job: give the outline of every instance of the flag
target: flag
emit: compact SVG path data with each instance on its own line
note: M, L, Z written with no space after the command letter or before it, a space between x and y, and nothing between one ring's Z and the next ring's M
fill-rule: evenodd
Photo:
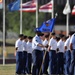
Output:
M72 10L72 15L75 15L75 4Z
M63 11L63 14L66 15L70 13L71 13L71 11L70 4L67 2Z
M45 22L43 22L43 24L39 27L35 29L42 32L52 32L53 28L54 28L55 20L57 18L54 18Z
M4 8L2 6L2 3L3 5L2 0L0 0L0 9Z
M35 12L36 10L36 2L34 1L30 1L22 4L22 9L20 7L20 12L21 10L24 12Z
M8 5L8 10L11 11L15 11L19 10L20 6L20 0L15 0L15 1L9 4Z
M29 1L25 3L22 3L21 7L22 5L22 8L27 7L28 7L32 2L33 1Z
M52 12L53 0L50 1L50 2L44 5L40 6L39 11L40 12L51 12L52 14Z

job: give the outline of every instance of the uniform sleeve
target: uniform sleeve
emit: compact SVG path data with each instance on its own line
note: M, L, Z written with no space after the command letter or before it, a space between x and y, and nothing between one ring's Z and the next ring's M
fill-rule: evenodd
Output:
M54 45L53 44L52 40L50 40L49 45L50 46Z
M68 40L66 40L66 43L65 41L64 46L67 46L68 42Z
M19 47L19 45L18 40L15 44L15 48Z
M60 48L61 43L59 41L57 44L57 48Z
M70 40L70 44L73 43L74 37L72 36Z
M35 45L38 45L39 43L38 39L34 38L33 41Z

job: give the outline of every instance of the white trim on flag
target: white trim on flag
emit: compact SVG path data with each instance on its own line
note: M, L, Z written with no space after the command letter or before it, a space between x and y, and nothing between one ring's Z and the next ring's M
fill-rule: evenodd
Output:
M30 9L32 8L22 8L22 12L35 12L36 11L36 7L34 8ZM21 9L20 10L21 12Z
M30 1L22 4L22 9L20 9L20 12L22 10L22 12L36 12L36 2L34 1Z
M28 1L30 2L22 3L22 7L25 6L26 6L30 5L32 1Z
M50 1L50 2L44 5L40 6L39 11L40 12L51 12L52 13L53 6L52 8L53 4L53 0Z

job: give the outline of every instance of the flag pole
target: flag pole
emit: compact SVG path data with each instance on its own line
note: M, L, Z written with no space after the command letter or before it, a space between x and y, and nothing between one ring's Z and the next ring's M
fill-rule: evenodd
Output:
M54 18L54 0L51 1L53 1L52 8L52 18Z
M21 6L20 17L20 34L22 34L22 0L21 0L20 4Z
M38 26L38 0L36 0L36 29Z
M5 0L3 0L3 67L5 64Z
M68 33L66 33L68 37L69 31L69 14L67 14L67 20L66 25L67 23L66 29L67 27L66 32Z
M44 62L46 55L47 51L45 51L42 62L39 73L39 75L41 74L42 66ZM54 18L54 0L51 1L53 1L52 6L52 18ZM55 17L56 18L58 14L56 12ZM49 38L50 40L51 32L50 34ZM54 29L53 30L54 32ZM49 41L48 42L49 44Z
M69 12L66 16L66 26L67 24L66 29L66 34L68 37L69 31ZM67 0L67 1L69 5L69 0Z
M54 0L51 1L53 1L52 6L52 18L54 18ZM55 29L55 27L54 27L52 33Z

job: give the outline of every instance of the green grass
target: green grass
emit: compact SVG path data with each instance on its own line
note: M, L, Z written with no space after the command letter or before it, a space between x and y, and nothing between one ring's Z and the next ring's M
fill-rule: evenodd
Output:
M13 64L9 64L4 66L2 65L0 65L0 75L15 75L15 66L17 65Z
M0 75L15 75L15 66L17 65L13 64L6 64L4 67L1 63L0 66ZM7 57L5 58L7 58L9 54L13 54L14 57L15 47L13 46L6 46L5 50L6 48ZM15 41L17 40L13 39L7 39L6 42L11 44L15 44ZM1 48L4 48L0 46L0 55L4 54L2 52L3 49ZM0 41L2 41L1 38ZM0 58L2 58L1 56Z

